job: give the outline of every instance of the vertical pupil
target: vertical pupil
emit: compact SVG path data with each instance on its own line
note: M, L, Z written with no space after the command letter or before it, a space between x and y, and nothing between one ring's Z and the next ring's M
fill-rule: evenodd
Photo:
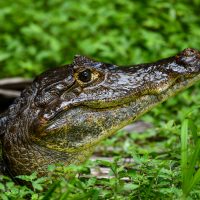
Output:
M88 69L85 70L79 74L79 79L83 82L89 82L91 79L91 71Z

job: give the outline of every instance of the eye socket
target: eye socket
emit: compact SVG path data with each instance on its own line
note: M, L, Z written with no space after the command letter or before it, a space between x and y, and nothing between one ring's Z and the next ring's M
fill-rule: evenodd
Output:
M90 86L88 85L93 85L97 83L103 79L101 79L103 76L100 71L94 70L96 69L90 69L89 67L87 68L79 68L76 72L75 70L74 77L80 86L85 87Z
M92 73L90 69L87 69L83 71L78 74L78 79L83 82L86 83L91 81L92 77Z

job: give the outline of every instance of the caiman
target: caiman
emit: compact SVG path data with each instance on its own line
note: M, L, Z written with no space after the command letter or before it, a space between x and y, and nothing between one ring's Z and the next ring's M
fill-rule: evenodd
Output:
M135 65L127 67L120 67L115 65L98 62L82 56L75 56L73 63L65 66L49 70L37 77L29 87L22 92L20 97L10 106L6 112L1 115L0 122L0 135L2 146L2 165L1 170L3 173L13 177L17 175L30 174L35 171L41 176L46 175L48 165L56 163L64 163L64 165L75 164L79 164L85 161L91 154L98 143L137 118L152 108L175 94L181 90L187 88L200 79L200 52L194 49L188 48L181 52L175 56L152 63Z

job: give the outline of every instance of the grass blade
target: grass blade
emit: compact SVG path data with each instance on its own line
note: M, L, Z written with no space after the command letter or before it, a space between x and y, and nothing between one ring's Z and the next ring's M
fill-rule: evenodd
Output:
M187 187L185 192L187 193L185 194L189 194L190 190L192 190L192 189L200 180L200 168L195 174L195 166L198 161L199 157L200 147L200 140L198 140L197 145L195 145L193 154L192 155L190 159L189 160L189 166L187 172L186 181L191 180Z
M43 196L42 200L48 200L52 197L52 193L53 194L55 190L58 186L60 183L60 181L58 181L54 183L46 193L44 197Z
M185 187L186 188L188 183L186 179L187 175L187 170L188 154L187 150L188 134L188 119L187 119L183 121L181 129L181 161L182 177L182 185L183 191L185 191Z

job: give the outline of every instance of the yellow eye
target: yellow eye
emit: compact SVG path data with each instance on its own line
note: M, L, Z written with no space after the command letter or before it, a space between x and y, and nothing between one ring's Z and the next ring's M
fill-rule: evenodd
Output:
M79 84L83 86L87 86L88 84L92 84L97 81L99 80L100 76L100 72L96 71L97 70L92 70L88 68L80 70L75 73L75 78Z
M78 74L78 79L83 82L86 83L91 81L92 79L92 73L90 69L87 69L83 71Z

